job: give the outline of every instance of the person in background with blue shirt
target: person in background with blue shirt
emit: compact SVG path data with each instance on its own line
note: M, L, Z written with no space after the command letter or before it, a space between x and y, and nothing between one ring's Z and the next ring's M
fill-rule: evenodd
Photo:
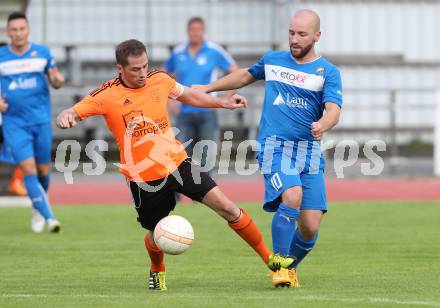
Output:
M173 51L169 59L165 62L164 67L167 72L175 75L177 82L189 87L195 84L201 84L205 85L217 79L219 71L230 73L238 69L238 67L230 55L219 45L209 41L205 40L205 24L203 19L199 17L193 17L188 21L187 26L188 41L177 46ZM207 153L193 153L194 146L198 141L207 140L217 141L219 132L217 115L215 110L191 106L178 103L169 105L172 112L176 114L176 126L180 131L177 137L182 143L192 139L192 141L186 149L189 156L193 156L200 159L201 166L205 166ZM230 92L225 95L232 95L234 92ZM213 164L216 162L208 162ZM212 155L216 153L209 153Z
M325 186L323 173L325 161L320 148L320 141L323 135L338 123L342 101L342 84L339 69L324 58L317 54L314 47L321 35L319 16L312 10L299 10L294 15L289 26L289 41L290 51L271 51L264 55L259 62L247 69L241 69L207 86L194 86L199 89L206 92L237 89L247 85L257 80L265 80L265 97L259 129L258 140L261 146L257 154L258 162L265 179L265 196L264 209L269 212L275 212L272 223L273 252L294 257L295 261L289 270L284 269L272 274L272 285L299 287L296 269L298 265L312 249L317 241L318 231L323 214L327 211Z
M42 232L46 221L49 231L56 233L60 231L60 223L55 219L47 198L47 192L49 185L49 164L51 160L51 147L52 141L50 96L48 82L55 88L60 88L64 83L64 78L59 71L48 47L29 42L30 29L26 15L19 12L15 12L9 15L7 22L7 33L11 42L6 46L0 48L0 77L1 87L0 110L3 114L3 123L4 145L11 153L14 160L19 166L23 172L26 189L33 206L32 222L31 227L34 232Z

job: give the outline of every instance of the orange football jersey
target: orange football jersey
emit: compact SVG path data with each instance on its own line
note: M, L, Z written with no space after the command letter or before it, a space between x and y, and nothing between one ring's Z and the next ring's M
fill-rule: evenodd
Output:
M116 78L105 83L82 100L73 107L78 116L82 120L95 115L103 116L118 145L120 153L120 170L130 181L141 182L156 180L166 177L175 170L187 158L187 154L180 142L176 140L175 136L172 130L167 110L168 98L176 98L183 93L184 88L167 74L160 71L153 71L148 74L145 86L140 88L130 88L124 85L120 78Z

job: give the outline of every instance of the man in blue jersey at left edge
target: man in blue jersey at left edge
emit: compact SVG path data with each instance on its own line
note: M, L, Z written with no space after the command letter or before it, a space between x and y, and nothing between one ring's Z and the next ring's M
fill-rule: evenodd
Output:
M64 78L59 71L48 47L43 45L36 44L28 40L30 32L28 21L26 15L20 12L14 12L9 15L7 22L7 34L10 39L10 44L0 48L0 74L1 90L0 107L3 117L4 146L9 149L13 159L23 171L24 181L28 195L32 202L33 210L31 227L34 232L42 232L46 222L49 231L56 233L60 231L60 223L55 219L47 197L47 192L49 185L49 164L51 160L51 145L52 141L50 96L48 82L56 89L61 87L64 83Z
M264 210L275 213L272 220L272 233L273 249L275 253L292 256L295 260L290 269L282 269L272 274L272 284L277 287L282 286L298 287L297 266L314 247L318 237L318 231L323 214L327 211L327 205L324 175L325 162L320 146L322 136L336 125L339 119L342 102L342 84L339 69L315 51L315 45L320 39L320 19L316 12L306 9L295 12L289 26L289 51L269 51L256 63L249 68L234 72L207 86L196 86L206 92L238 89L257 80L265 80L265 96L259 130L258 141L260 145L257 156L265 184L265 193Z
M14 170L11 177L8 187L8 191L13 194L20 196L26 196L27 194L23 181L23 175L19 167L15 166ZM3 145L3 141L2 118L2 114L0 111L0 162L8 164L15 165L15 162L10 153ZM6 42L0 41L0 48L8 44ZM1 85L0 88L0 98L2 97L1 92Z

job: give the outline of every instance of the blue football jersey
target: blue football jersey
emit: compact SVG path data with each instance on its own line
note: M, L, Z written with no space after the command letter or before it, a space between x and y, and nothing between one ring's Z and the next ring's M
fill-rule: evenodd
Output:
M218 76L219 71L227 72L235 63L231 56L220 46L210 41L205 41L202 47L194 57L191 55L188 49L190 43L183 43L175 48L170 58L165 62L164 66L167 72L174 73L178 82L186 86L190 87L195 84L206 85L216 80ZM210 109L191 106L186 104L182 104L181 112L205 111L209 111Z
M48 83L46 76L48 69L56 67L56 63L51 55L49 48L43 45L31 43L30 47L22 56L11 50L10 45L0 47L0 73L1 93L8 104L8 110L3 115L3 120L5 127L10 123L19 126L23 126L51 122L51 112L50 97Z
M266 81L265 88L265 95L259 130L258 140L262 146L262 152L269 139L272 144L274 140L280 141L280 151L286 143L296 153L300 147L306 157L306 166L319 150L319 143L314 142L311 132L311 124L321 118L325 109L325 102L332 102L342 106L342 86L340 74L338 68L322 57L308 63L297 63L288 51L272 51L264 55L257 63L250 67L248 71L254 78ZM320 167L324 164L322 157ZM308 145L304 149L304 142Z

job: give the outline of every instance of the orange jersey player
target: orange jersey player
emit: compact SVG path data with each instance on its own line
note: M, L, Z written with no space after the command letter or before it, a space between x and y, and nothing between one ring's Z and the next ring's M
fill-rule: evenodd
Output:
M175 193L179 192L210 207L228 222L229 226L257 252L270 269L274 270L291 265L294 260L271 253L265 244L258 228L247 213L239 208L223 194L209 174L203 171L188 158L183 146L175 138L167 112L168 97L196 107L233 109L245 107L247 103L244 97L235 95L227 99L210 96L200 91L184 87L163 72L148 72L148 59L145 46L137 40L126 40L116 47L116 60L119 77L109 81L74 106L61 112L56 119L58 128L67 128L75 126L78 121L94 115L103 115L120 149L121 171L126 177L132 194L139 221L143 228L149 230L144 239L145 245L151 261L150 269L149 290L166 290L164 255L154 242L152 233L156 224L173 210L176 204Z
M168 97L175 98L183 94L184 88L165 73L160 71L146 73L144 85L140 87L134 88L125 84L121 76L105 83L72 108L81 120L90 116L99 115L103 116L117 143L120 150L121 171L130 181L145 182L164 178L175 170L187 157L185 150L175 138L168 115L167 108ZM144 161L147 165L137 172L134 168Z

